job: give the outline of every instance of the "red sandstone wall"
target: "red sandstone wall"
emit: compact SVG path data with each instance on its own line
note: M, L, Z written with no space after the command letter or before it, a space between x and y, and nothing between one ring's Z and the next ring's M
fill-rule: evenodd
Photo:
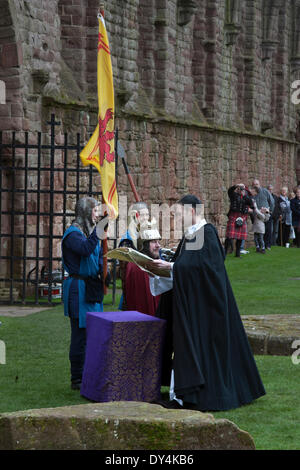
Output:
M196 126L186 128L163 122L149 123L145 127L143 122L130 121L122 119L119 123L119 138L125 143L127 162L132 170L132 174L143 200L155 203L174 202L185 193L193 193L199 196L205 204L207 218L218 226L220 235L223 236L227 219L228 203L227 190L230 185L236 182L251 184L253 179L258 176L263 186L272 183L278 192L282 183L290 185L295 183L293 171L295 147L294 143L284 143L272 138L258 138L254 135L230 132L200 128ZM119 171L119 193L129 193L129 201L134 202L124 170L120 166Z
M185 192L194 192L206 203L208 217L223 235L228 207L227 188L238 180L249 184L253 177L259 177L263 185L273 183L277 192L283 183L293 187L296 183L296 165L298 168L299 115L290 98L291 84L300 74L299 7L297 2L272 2L197 0L195 10L188 8L188 2L177 0L129 0L125 2L113 0L105 3L105 16L112 54L116 104L116 124L119 128L119 136L126 151L128 163L142 198L149 202L173 202ZM6 131L48 131L46 122L53 111L63 124L56 137L59 142L64 131L70 132L70 139L80 132L84 141L95 125L97 112L96 65L98 0L2 0L0 8L0 79L6 82L6 104L0 104L0 130L5 130L4 139L9 138ZM133 199L124 171L119 167L119 192ZM2 184L11 184L11 176L7 173ZM59 234L60 224L58 220L54 223ZM75 200L70 199L68 203L71 207ZM24 139L21 132L16 139ZM29 137L36 142L36 134ZM70 178L68 186L75 185Z

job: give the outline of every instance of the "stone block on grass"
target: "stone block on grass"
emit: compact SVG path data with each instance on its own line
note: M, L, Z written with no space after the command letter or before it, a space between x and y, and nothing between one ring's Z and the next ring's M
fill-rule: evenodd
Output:
M169 410L158 405L141 402L110 402L106 403L91 403L73 406L43 409L28 410L10 413L0 414L0 450L181 450L196 450L200 449L217 450L253 450L255 446L252 438L247 432L240 429L233 423L226 419L216 419L212 414L186 410Z

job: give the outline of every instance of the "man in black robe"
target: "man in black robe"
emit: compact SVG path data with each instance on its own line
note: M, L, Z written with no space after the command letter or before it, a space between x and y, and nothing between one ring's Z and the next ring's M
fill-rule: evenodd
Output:
M249 403L266 393L256 366L241 319L224 264L224 252L215 227L200 216L197 221L197 205L202 203L197 197L189 195L182 198L179 202L192 217L192 225L182 239L174 256L174 263L168 263L162 260L153 260L155 266L168 267L172 272L173 284L170 291L170 281L167 281L168 287L159 291L160 280L164 284L164 278L150 279L151 294L162 294L157 316L167 320L167 329L170 333L164 357L166 364L170 364L170 358L173 351L174 389L177 401L164 405L168 407L180 407L178 400L186 408L204 411L213 411L233 409ZM169 378L172 373L169 367Z

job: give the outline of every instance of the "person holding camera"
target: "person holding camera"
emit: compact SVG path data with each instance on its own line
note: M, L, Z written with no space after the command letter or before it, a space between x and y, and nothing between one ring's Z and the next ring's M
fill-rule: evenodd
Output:
M230 208L228 214L228 219L226 231L225 247L225 254L226 256L230 246L233 246L233 240L236 239L236 247L235 256L240 258L240 253L242 240L247 240L247 215L253 212L253 202L246 189L244 184L241 183L236 185L231 186L228 191L228 195L230 200Z

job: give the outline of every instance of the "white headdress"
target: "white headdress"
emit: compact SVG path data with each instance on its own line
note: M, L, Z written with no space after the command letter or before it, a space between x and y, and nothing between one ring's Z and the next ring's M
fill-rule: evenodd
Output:
M161 239L161 238L157 225L156 220L154 217L151 221L147 221L142 224L138 227L139 236L142 241L148 241Z

